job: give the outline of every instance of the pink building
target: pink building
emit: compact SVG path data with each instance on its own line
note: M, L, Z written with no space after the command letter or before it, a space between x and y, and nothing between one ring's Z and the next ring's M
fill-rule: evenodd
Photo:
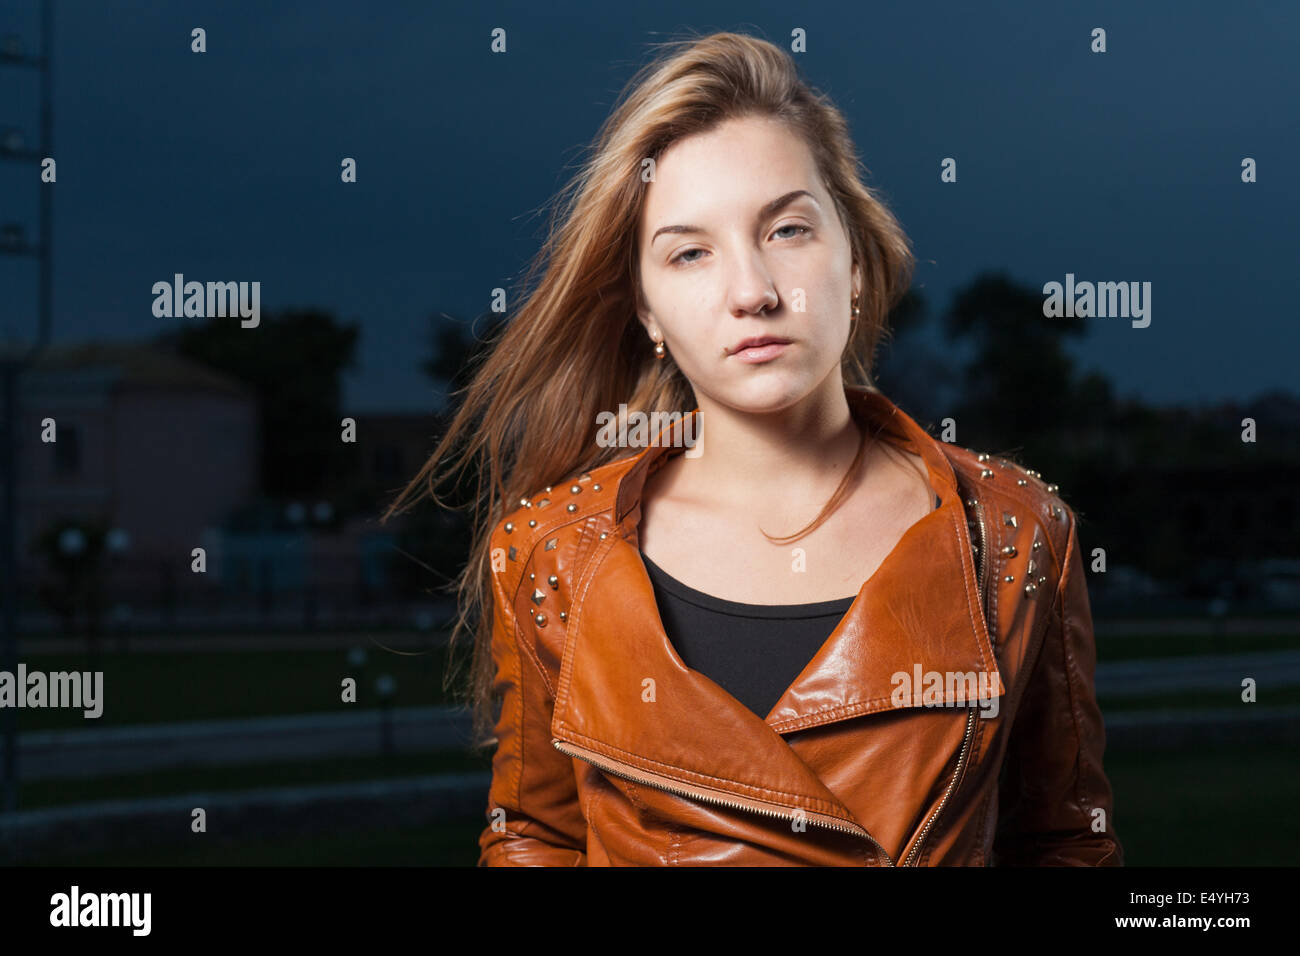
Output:
M228 512L256 493L258 481L258 412L255 392L243 384L179 356L138 344L95 343L52 347L20 379L18 409L17 551L21 568L31 568L38 559L29 551L32 539L60 518L98 519L125 533L125 554L134 559L174 560L178 569L188 568L190 549L218 540L217 531Z

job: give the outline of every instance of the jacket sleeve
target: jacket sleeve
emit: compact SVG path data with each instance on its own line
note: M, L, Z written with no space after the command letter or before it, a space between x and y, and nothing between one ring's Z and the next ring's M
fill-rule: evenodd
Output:
M1096 655L1091 612L1073 511L1066 507L1067 531L1062 569L1038 657L1013 724L999 796L999 814L993 849L993 865L1050 866L1123 866L1123 851L1113 827L1113 794L1103 768L1104 726L1093 688Z
M582 814L571 760L552 746L550 730L553 703L533 654L520 654L521 639L501 577L494 572L492 654L496 670L494 689L503 702L495 728L497 747L493 760L486 828L481 832L479 866L586 866L585 821Z

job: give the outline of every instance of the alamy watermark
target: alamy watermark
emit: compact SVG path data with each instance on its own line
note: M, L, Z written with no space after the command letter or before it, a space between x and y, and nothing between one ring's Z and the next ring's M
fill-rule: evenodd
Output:
M181 317L209 318L240 316L242 328L256 328L260 323L260 281L212 282L184 281L183 274L177 273L171 283L165 280L154 283L152 289L154 296L153 315L160 318Z
M891 678L894 689L891 695L891 703L898 708L917 705L928 707L951 706L964 706L979 701L981 716L996 717L999 711L1001 685L998 672L979 671L953 672L923 671L919 663L914 665L913 672L896 671Z
M51 896L50 925L54 927L130 927L134 936L148 936L151 931L151 892L98 893L81 891L79 886L74 884L68 893L56 893Z
M85 717L91 719L99 718L103 711L103 672L62 672L28 671L25 664L19 662L16 673L0 669L0 708L63 708L82 709Z
M1133 328L1145 328L1151 324L1151 282L1074 282L1074 273L1067 273L1064 285L1054 281L1046 283L1043 287L1044 296L1043 315L1047 317L1108 317L1131 318Z
M595 440L600 447L630 447L641 448L659 444L660 433L667 427L680 425L673 428L671 446L676 447L685 447L690 450L686 452L686 457L697 457L702 451L698 446L697 413L628 411L625 402L618 406L618 412L604 411L597 413L596 421L599 428Z

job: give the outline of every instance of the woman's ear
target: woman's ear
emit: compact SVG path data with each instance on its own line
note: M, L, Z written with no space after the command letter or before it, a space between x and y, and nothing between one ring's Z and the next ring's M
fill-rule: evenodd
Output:
M654 320L653 314L638 291L635 295L636 311L637 317L649 336L653 339L663 338L661 336L656 335L656 324Z

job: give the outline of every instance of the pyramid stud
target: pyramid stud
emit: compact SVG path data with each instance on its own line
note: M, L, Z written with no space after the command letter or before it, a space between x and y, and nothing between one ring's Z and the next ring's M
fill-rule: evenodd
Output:
M531 596L534 603L540 605L545 598L545 594L539 589L535 589Z
M554 550L558 544L558 538L556 537L548 540L545 545L545 550L548 551Z
M1009 527L1015 528L1018 527L1018 522L1017 517L1013 514L1008 512L1004 512L1003 515L1004 524Z

